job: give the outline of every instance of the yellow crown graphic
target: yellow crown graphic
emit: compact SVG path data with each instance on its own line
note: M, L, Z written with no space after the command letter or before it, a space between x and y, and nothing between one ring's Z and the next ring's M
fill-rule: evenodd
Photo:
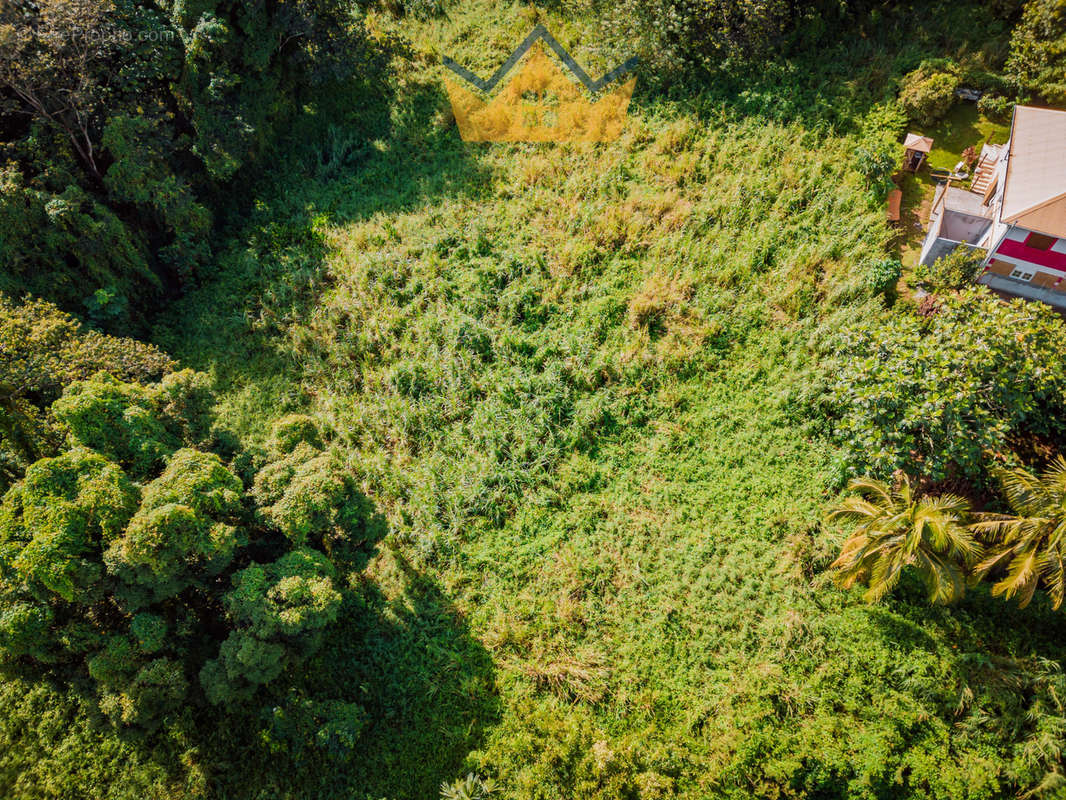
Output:
M458 83L446 78L445 84L462 139L466 141L503 141L552 142L575 141L600 142L616 139L622 131L626 113L636 82L635 77L596 98L601 88L636 67L637 59L630 59L594 82L542 25L538 25L493 77L486 82L448 58L443 59L445 65L464 80L487 93L530 51L529 57L510 81L494 98L486 102ZM579 85L569 78L547 54L539 40L543 41L556 52L561 61L596 99L588 100Z

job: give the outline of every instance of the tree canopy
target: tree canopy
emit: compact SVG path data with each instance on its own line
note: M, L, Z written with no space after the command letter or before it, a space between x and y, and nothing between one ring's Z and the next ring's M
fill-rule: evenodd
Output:
M67 433L69 450L33 463L0 501L0 660L86 674L96 684L101 709L117 723L149 730L190 703L209 702L235 709L315 653L323 631L337 619L343 599L337 571L326 552L351 536L359 546L368 506L310 418L283 420L274 431L275 458L290 459L286 470L271 461L256 479L256 487L270 484L269 506L258 506L264 491L251 492L218 453L204 447L205 375L173 373L160 383L138 385L103 374L70 384L51 410ZM312 466L306 471L291 461L296 453ZM280 504L298 509L291 514L271 510Z

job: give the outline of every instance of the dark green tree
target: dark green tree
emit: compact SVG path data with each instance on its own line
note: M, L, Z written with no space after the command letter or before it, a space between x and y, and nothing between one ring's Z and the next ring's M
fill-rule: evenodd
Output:
M330 105L345 87L358 87L384 69L385 57L368 39L357 7L341 0L301 0L279 3L221 1L143 3L125 0L0 0L0 261L7 267L0 275L0 291L46 297L113 329L141 328L161 298L192 283L211 254L212 204L226 197L225 184L269 147L288 121L312 105Z
M1021 20L1013 32L1010 52L1005 71L1022 90L1043 97L1051 104L1058 105L1066 104L1066 0L1031 0L1025 5Z
M102 373L70 385L51 410L66 430L71 450L33 463L0 501L0 661L54 670L56 677L86 676L96 685L101 709L118 724L148 730L172 723L199 703L225 704L227 713L254 709L254 699L312 655L340 612L343 595L326 547L337 549L348 534L356 544L363 538L368 505L311 419L284 419L272 434L272 457L285 461L285 469L267 465L273 476L256 480L303 511L290 516L256 507L257 496L210 446L213 438L207 377L184 370L147 385L129 384ZM296 724L315 724L325 747L350 746L362 725L359 710L297 697L286 701L292 713L277 733Z

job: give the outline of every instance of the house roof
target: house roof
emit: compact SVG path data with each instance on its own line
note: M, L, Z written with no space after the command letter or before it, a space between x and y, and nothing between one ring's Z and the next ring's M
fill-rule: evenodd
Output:
M920 152L929 153L933 145L933 139L928 137L921 136L917 134L908 133L904 142L904 148L910 150L915 150Z
M1025 106L1016 106L1014 114L1003 197L1001 220L1050 235L1066 237L1066 111Z

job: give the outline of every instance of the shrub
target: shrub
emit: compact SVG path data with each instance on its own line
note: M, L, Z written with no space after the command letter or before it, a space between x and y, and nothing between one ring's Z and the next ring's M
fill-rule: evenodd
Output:
M670 81L687 74L713 72L723 67L764 57L790 40L821 28L827 18L839 17L845 7L839 4L816 3L799 6L780 0L757 0L750 2L735 0L626 0L610 3L592 1L585 4L593 6L596 17L604 20L606 37L630 53L636 47L643 62L651 67L645 74L653 80Z
M864 276L864 282L869 292L874 295L882 295L889 298L894 296L895 288L902 274L902 263L897 259L882 259L867 265L863 272Z
M222 598L234 629L220 646L218 659L207 662L201 671L201 680L209 700L217 705L248 697L258 686L272 682L288 667L301 661L316 649L322 630L335 621L342 599L333 582L334 571L330 563L322 554L306 549L296 549L267 565L252 564L232 576L233 588Z
M354 475L334 450L325 450L317 424L311 417L291 414L275 423L271 436L272 450L270 459L256 475L252 492L260 508L260 516L266 524L279 531L295 545L306 545L313 536L313 543L340 559L348 545L362 541L363 525L368 513L368 502L356 485Z
M957 73L952 69L947 69L931 62L925 62L917 69L906 75L902 81L899 96L899 104L910 120L921 125L930 125L942 118L956 100L954 94L959 84Z
M161 461L164 455L177 447L178 440L170 434L155 411L155 396L151 389L136 384L124 383L103 372L91 379L72 384L52 407L53 414L66 428L69 443L73 446L93 449L116 461L138 478L149 474Z
M978 108L981 113L988 117L997 121L1004 122L1009 121L1012 115L1014 106L1014 101L1004 96L992 93L982 95L978 102Z
M908 120L896 104L883 103L874 107L863 119L859 142L856 148L854 162L857 170L863 177L870 190L874 202L881 203L890 191L896 187L891 177L898 168L900 154L899 141Z
M915 271L915 279L921 284L935 291L944 291L957 290L973 285L982 272L982 264L985 254L984 250L960 246L947 255L936 260L930 265L921 265Z

